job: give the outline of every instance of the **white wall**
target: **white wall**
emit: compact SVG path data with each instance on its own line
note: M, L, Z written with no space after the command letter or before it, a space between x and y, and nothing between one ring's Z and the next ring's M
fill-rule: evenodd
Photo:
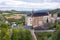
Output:
M26 17L26 22L27 26L32 26L32 17Z
M44 16L43 18L43 22L46 23L47 23L47 20L48 16Z

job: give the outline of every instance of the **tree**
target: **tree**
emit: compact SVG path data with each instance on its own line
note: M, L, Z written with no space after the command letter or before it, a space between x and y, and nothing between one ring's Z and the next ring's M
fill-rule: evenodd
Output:
M56 26L56 30L57 28L56 32L54 32L52 36L52 40L60 40L60 23L57 23Z
M25 35L26 37L25 30L24 28L20 28L19 31L19 40L25 40Z
M26 30L26 34L25 32L26 36L25 40L32 40L32 36L29 30Z
M9 35L10 36L9 32L10 34L9 30L9 26L7 24L3 23L0 25L1 29L1 40L10 40L10 39Z
M3 28L1 28L1 40L10 40L10 34L9 29Z
M8 24L2 23L0 26L2 28L9 28Z
M18 40L18 29L17 28L13 28L12 31L12 33L11 40Z
M57 40L60 40L60 28L57 32Z
M52 35L52 33L50 32L39 32L41 33L36 33L37 40L50 40Z
M60 21L58 24L57 22L56 29L59 30L60 28Z
M32 40L32 36L29 30L25 30L24 28L20 28L19 31L19 40Z
M56 27L57 24L56 23L54 24L49 25L49 29L57 28Z
M10 36L9 32L10 34L9 30L8 26L9 27L7 24L3 23L2 25L1 23L1 40L10 40L10 39L9 35Z
M1 38L1 29L0 31L0 40Z
M23 24L24 26L25 24L25 16L22 16L21 20Z

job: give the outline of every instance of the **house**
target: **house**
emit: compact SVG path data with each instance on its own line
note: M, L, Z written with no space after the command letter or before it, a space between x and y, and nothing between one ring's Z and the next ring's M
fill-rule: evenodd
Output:
M16 24L15 23L14 21L13 24L12 23L11 28L18 28L20 27Z
M46 23L52 22L51 21L51 14L48 13L50 12L35 12L31 14L28 14L26 17L26 21L25 19L26 23L27 26L32 26L33 28L42 26Z

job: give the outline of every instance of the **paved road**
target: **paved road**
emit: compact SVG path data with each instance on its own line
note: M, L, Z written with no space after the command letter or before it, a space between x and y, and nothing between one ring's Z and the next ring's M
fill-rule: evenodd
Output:
M57 30L38 30L30 29L30 33L31 32L33 38L31 39L33 40L37 40L36 36L34 32L55 32Z
M33 40L37 40L36 36L33 29L29 31L31 32L33 38L31 39Z
M34 32L55 32L57 30L34 30Z

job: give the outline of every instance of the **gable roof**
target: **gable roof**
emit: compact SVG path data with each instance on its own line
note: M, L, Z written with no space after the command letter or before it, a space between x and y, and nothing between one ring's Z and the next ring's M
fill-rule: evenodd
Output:
M41 16L47 16L48 14L48 12L34 12L36 13L28 14L28 16L36 17Z
M32 16L32 14L28 14L27 16Z

